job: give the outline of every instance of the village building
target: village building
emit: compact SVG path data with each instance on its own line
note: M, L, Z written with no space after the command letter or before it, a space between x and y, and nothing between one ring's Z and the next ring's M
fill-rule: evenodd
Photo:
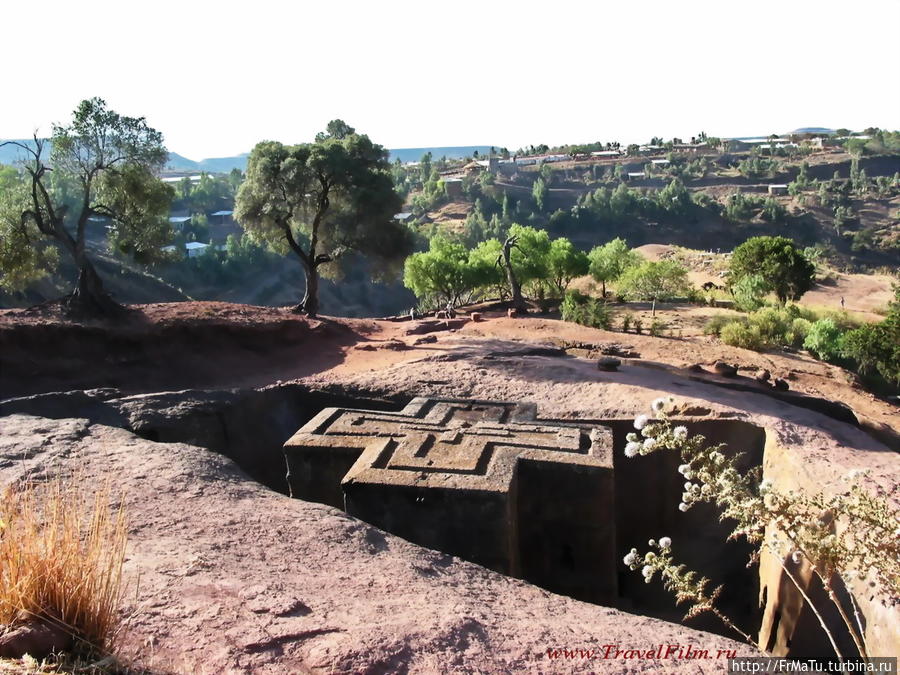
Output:
M462 196L462 192L463 182L461 178L449 178L443 180L448 198L457 198Z
M186 248L188 258L195 258L201 255L208 249L210 245L205 243L197 242L189 242L185 244L185 250Z

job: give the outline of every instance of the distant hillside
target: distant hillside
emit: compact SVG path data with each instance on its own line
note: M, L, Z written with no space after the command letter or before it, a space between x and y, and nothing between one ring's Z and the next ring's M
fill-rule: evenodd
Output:
M826 134L831 135L835 134L835 130L821 127L805 127L803 128L799 128L792 131L791 134Z
M187 158L175 152L170 152L166 169L170 171L192 172L227 173L236 168L245 171L249 153L244 153L236 156L204 159L198 161ZM391 162L397 159L404 163L419 161L426 152L431 152L435 160L444 157L451 159L458 159L471 156L477 151L481 156L490 153L491 146L441 146L443 147L389 149ZM0 148L0 164L13 164L25 157L24 151L17 147L8 145ZM45 158L49 158L51 149L48 142L44 151ZM34 142L30 140L18 140L32 147Z
M402 163L414 162L418 162L426 152L431 152L434 159L438 159L442 157L449 159L459 159L472 156L476 150L481 155L485 155L489 154L491 150L491 146L449 146L447 147L436 147L389 149L390 159L392 162L399 158Z
M238 156L206 159L199 161L192 160L170 151L167 169L174 171L189 171L219 173L226 173L235 168L245 170L249 153L244 153ZM391 162L399 158L402 163L418 162L425 153L430 152L435 159L443 157L450 159L458 159L471 156L477 151L481 156L490 153L491 146L444 146L436 147L393 149L389 150Z
M19 161L29 159L29 155L22 149L16 146L6 145L0 148L0 164L12 165ZM0 143L7 141L22 143L28 147L33 148L35 144L33 140L29 139L0 139ZM45 146L44 153L45 157L49 157L50 150L49 143Z
M243 153L237 156L217 158L209 158L198 161L192 160L173 152L169 152L169 160L166 168L173 171L189 171L215 173L229 173L233 168L237 168L243 171L246 169L247 159L250 153Z

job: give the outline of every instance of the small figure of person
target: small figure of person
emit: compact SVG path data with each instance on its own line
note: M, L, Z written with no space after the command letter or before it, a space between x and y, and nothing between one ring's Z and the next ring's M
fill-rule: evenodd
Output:
M844 309L845 305L845 301L843 296L841 296L840 302L842 310Z

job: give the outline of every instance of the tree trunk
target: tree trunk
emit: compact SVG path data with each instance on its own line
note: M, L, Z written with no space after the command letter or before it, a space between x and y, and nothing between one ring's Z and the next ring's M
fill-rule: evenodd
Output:
M511 293L511 303L513 308L520 312L525 313L527 310L521 290L521 285L516 276L511 263L511 249L515 242L508 239L505 244L503 250L503 259L506 270Z
M305 280L306 284L305 293L301 302L294 310L295 313L304 313L311 318L315 318L318 314L319 304L318 294L319 286L319 277L316 263L309 265L304 265Z
M124 311L124 307L116 302L105 292L102 281L93 265L85 255L81 255L78 261L80 269L76 287L64 303L70 313L92 316L110 316L120 314Z

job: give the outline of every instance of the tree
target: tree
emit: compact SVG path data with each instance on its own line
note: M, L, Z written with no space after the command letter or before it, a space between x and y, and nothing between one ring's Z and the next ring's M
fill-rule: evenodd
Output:
M619 286L619 291L627 297L652 301L652 315L655 316L655 306L658 301L671 299L688 292L690 288L686 269L677 262L670 260L646 261L636 266L628 268L622 275Z
M551 242L547 259L547 264L550 281L556 288L559 295L563 296L572 279L587 274L589 270L589 264L588 256L582 251L578 249L566 238L556 238Z
M26 176L17 193L5 201L4 231L12 231L18 246L43 246L42 240L50 240L73 258L79 270L77 285L65 302L69 310L92 314L116 313L122 309L104 291L102 282L88 255L86 237L87 223L93 215L109 219L111 239L120 250L134 254L138 258L150 256L171 239L171 230L166 217L174 191L155 176L168 158L161 134L147 125L145 119L123 116L107 108L102 98L83 100L73 113L72 121L67 126L54 126L51 140L52 150L49 166L43 161L44 142L35 136L33 145L9 141L23 150L30 157L24 168ZM34 266L43 255L26 254L13 261L13 265ZM4 279L22 279L21 271L4 267Z
M751 312L756 310L763 306L765 296L769 291L768 286L762 276L758 274L750 274L744 276L734 284L732 285L731 290L734 300L734 307L741 311Z
M329 121L326 127L326 131L318 133L315 138L316 143L323 142L329 138L342 139L355 134L355 129L339 119Z
M258 143L249 156L246 178L238 193L235 206L235 217L256 240L264 242L274 251L282 253L293 252L303 265L306 284L304 297L294 310L315 317L319 310L318 288L321 266L333 263L351 251L359 252L380 265L385 272L394 270L412 250L412 236L409 230L393 218L403 205L393 186L386 150L365 136L354 133L344 134L344 126L329 124L329 130L339 132L322 134L315 143L289 146L269 141ZM331 274L337 274L337 266L331 266Z
M660 208L669 213L675 215L684 215L693 203L691 198L691 194L684 185L681 179L676 177L664 188L657 195L657 203Z
M842 332L832 318L824 318L816 321L812 324L803 344L804 348L814 353L819 360L834 361L842 352Z
M403 284L421 300L438 307L447 305L455 306L469 293L474 289L477 282L474 266L469 264L469 253L463 245L441 236L435 236L430 240L428 252L413 253L405 260Z
M589 272L594 279L602 283L602 296L606 298L606 284L617 280L626 269L642 262L642 256L628 247L626 241L620 238L616 238L602 246L595 247L588 255L589 263Z
M894 287L895 299L890 305L887 317L877 324L866 324L845 334L842 341L842 355L857 362L859 371L865 375L875 370L887 381L900 387L900 284Z
M27 186L25 179L10 167L1 167L0 172L0 288L10 291L20 291L25 289L28 284L46 275L48 269L54 268L57 260L57 250L48 239L43 237L34 222L28 219L23 220L21 214L28 209Z
M760 236L751 238L734 249L730 265L730 284L734 284L747 275L760 275L766 282L767 290L775 293L779 301L783 304L789 300L797 300L812 287L815 272L815 268L793 241L785 237Z
M482 267L489 266L502 269L505 273L512 306L521 312L528 311L522 293L522 286L531 281L546 279L548 275L547 261L550 250L550 241L548 232L531 227L513 224L509 229L507 238L502 242L497 239L490 239L478 245L472 252L470 259L472 263Z
M420 179L423 185L431 179L432 171L432 152L425 152L420 161L419 169L420 173Z
M548 192L547 184L545 182L542 177L538 177L533 184L532 194L539 211L543 211L546 196Z

